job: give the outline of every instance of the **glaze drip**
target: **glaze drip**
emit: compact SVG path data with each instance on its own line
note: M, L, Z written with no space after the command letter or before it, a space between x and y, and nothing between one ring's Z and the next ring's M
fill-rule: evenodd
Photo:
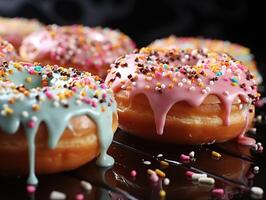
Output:
M107 155L107 150L112 141L113 135L112 129L113 113L116 113L116 104L113 98L111 90L106 87L98 77L91 76L90 73L83 73L71 68L67 69L56 66L44 66L21 63L16 63L10 62L7 67L0 66L4 73L0 78L0 109L1 113L0 118L0 127L4 133L11 134L15 134L18 130L21 124L25 131L26 137L28 141L29 153L29 171L28 184L37 184L38 182L35 173L35 137L41 122L45 123L48 129L49 138L48 139L48 147L55 148L60 138L64 131L68 126L69 121L73 116L86 115L96 123L97 127L101 153L97 161L100 166L111 166L114 162L113 158Z
M193 106L199 106L205 101L207 96L213 95L217 96L224 109L225 113L223 121L225 125L230 125L230 115L232 104L236 101L241 104L248 105L248 111L253 112L254 104L258 99L259 95L256 90L257 86L253 76L242 63L231 58L228 54L209 51L207 49L181 50L171 49L173 50L159 50L144 48L137 52L121 57L111 66L111 70L106 79L106 83L111 86L114 91L125 90L131 99L138 94L145 94L148 99L154 114L154 118L158 135L163 133L165 121L168 112L173 105L178 102L184 101ZM245 117L248 122L248 112L245 112L247 117ZM245 133L247 126L241 134L242 135Z

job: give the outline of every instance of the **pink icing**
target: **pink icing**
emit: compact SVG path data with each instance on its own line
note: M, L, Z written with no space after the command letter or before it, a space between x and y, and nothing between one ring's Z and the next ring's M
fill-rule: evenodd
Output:
M53 63L69 67L71 65L85 71L89 71L92 67L96 69L101 73L102 66L109 65L118 57L131 51L136 47L132 40L121 32L105 28L103 29L98 27L96 28L85 27L77 25L60 27L55 25L51 25L42 30L34 33L28 36L23 42L20 51L21 56L31 61L39 61L45 59Z
M138 94L143 94L147 97L154 114L154 118L158 135L163 134L165 120L168 112L173 105L178 102L184 101L193 106L200 106L209 95L214 95L218 97L224 109L225 113L223 121L225 125L230 125L230 118L231 106L238 96L243 105L243 111L246 123L241 133L238 141L243 144L252 144L251 139L246 139L244 135L249 123L249 109L253 109L252 105L259 99L257 91L256 82L248 70L238 61L233 60L231 57L224 53L210 52L207 50L170 50L166 51L160 50L143 49L134 54L130 54L120 58L112 65L111 70L106 79L106 83L110 85L115 91L120 90L126 90L130 98Z

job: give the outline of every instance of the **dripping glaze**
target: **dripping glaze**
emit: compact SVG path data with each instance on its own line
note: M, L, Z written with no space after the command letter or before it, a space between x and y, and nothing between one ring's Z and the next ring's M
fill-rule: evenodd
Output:
M169 110L175 103L183 101L192 106L199 106L203 103L207 96L212 95L218 97L225 111L225 115L223 118L223 123L228 126L230 123L230 113L233 102L238 98L244 104L245 126L239 135L239 143L250 145L255 141L244 136L249 123L249 112L253 112L252 108L259 97L257 90L256 82L253 76L241 62L234 59L226 53L213 52L206 49L194 49L180 50L174 49L170 50L143 48L140 51L121 57L113 64L105 82L115 91L125 90L131 100L136 94L144 94L147 98L153 111L157 134L163 134L166 117Z
M107 154L107 150L113 138L112 125L112 119L113 113L116 113L116 103L113 98L111 90L106 87L97 76L93 76L89 73L84 72L80 72L72 68L67 69L56 66L44 66L25 63L10 62L7 67L2 65L0 70L3 72L0 77L0 127L5 134L16 134L21 124L24 129L28 143L29 165L29 171L28 184L37 184L38 180L35 174L35 144L34 140L40 124L43 122L46 124L48 131L48 144L49 148L56 148L58 142L65 129L68 128L69 121L73 116L86 115L94 121L97 125L100 148L100 155L97 160L97 164L101 166L111 166L114 162L113 158Z

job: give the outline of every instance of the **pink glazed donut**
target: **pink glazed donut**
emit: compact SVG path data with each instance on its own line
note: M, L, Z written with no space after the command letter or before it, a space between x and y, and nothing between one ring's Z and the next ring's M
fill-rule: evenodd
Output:
M56 64L65 67L74 67L82 71L87 71L105 78L110 65L116 58L125 54L131 51L135 48L134 42L126 35L118 31L107 28L102 28L98 27L94 28L86 27L80 25L64 26L51 25L46 27L45 29L30 35L24 40L20 48L20 55L24 60L40 62L46 64Z
M179 50L175 49L169 50L164 49L157 50L148 48L144 48L139 51L119 58L112 64L111 69L106 79L106 83L113 89L118 106L119 126L123 129L136 136L155 141L180 144L203 144L215 142L223 142L233 138L238 138L238 143L249 145L254 145L254 139L243 136L254 116L254 104L258 100L260 95L257 91L256 81L247 68L241 62L234 59L226 53L222 53L199 49L189 50Z

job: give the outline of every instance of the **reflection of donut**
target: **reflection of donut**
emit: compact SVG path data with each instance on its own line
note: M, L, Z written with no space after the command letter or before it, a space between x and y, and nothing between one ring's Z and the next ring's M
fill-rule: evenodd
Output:
M131 39L122 33L117 31L106 28L93 28L76 25L59 27L59 26L52 25L47 27L46 29L32 34L25 39L20 49L20 53L23 59L31 61L36 61L48 64L59 64L65 67L73 66L83 71L88 71L101 76L105 76L110 64L118 57L134 49L135 46Z
M244 65L248 67L251 72L255 75L258 83L262 83L262 77L258 71L255 60L254 60L253 56L250 52L250 51L251 50L246 47L226 41L211 39L196 38L182 37L176 37L172 35L166 38L155 40L154 42L149 45L149 47L154 48L166 48L170 49L175 48L185 49L188 48L192 49L197 48L207 48L214 51L224 52L229 54L231 55L236 59L242 61Z
M18 58L18 57L14 48L13 45L12 45L8 42L4 40L0 37L0 65L4 64L2 63L4 62L8 62L12 60L17 60Z
M42 24L36 20L34 19L14 18L8 18L0 17L0 36L4 37L3 38L11 43L17 49L19 48L24 37L35 31L39 30L42 28Z
M127 55L116 60L107 76L106 83L110 85L114 91L119 110L120 127L125 130L140 137L166 142L189 144L197 144L213 142L222 142L233 138L241 134L238 141L249 145L254 144L254 141L243 136L248 126L249 118L253 119L254 111L254 104L259 98L255 81L249 71L240 62L233 59L225 53L211 52L207 50L154 50L145 48L136 53Z
M113 164L113 160L106 152L113 138L113 132L117 129L116 105L113 99L112 93L101 81L98 77L91 76L90 73L83 73L71 68L67 69L56 66L43 66L21 63L16 63L10 62L9 65L1 68L4 72L0 82L0 126L1 130L0 135L0 169L1 173L14 173L19 174L29 170L29 177L28 182L32 184L36 184L37 180L35 176L35 148L36 150L36 171L39 173L49 173L73 169L91 160L97 156L100 148L100 155L97 161L98 165L109 166ZM29 154L29 158L27 155L27 148Z

